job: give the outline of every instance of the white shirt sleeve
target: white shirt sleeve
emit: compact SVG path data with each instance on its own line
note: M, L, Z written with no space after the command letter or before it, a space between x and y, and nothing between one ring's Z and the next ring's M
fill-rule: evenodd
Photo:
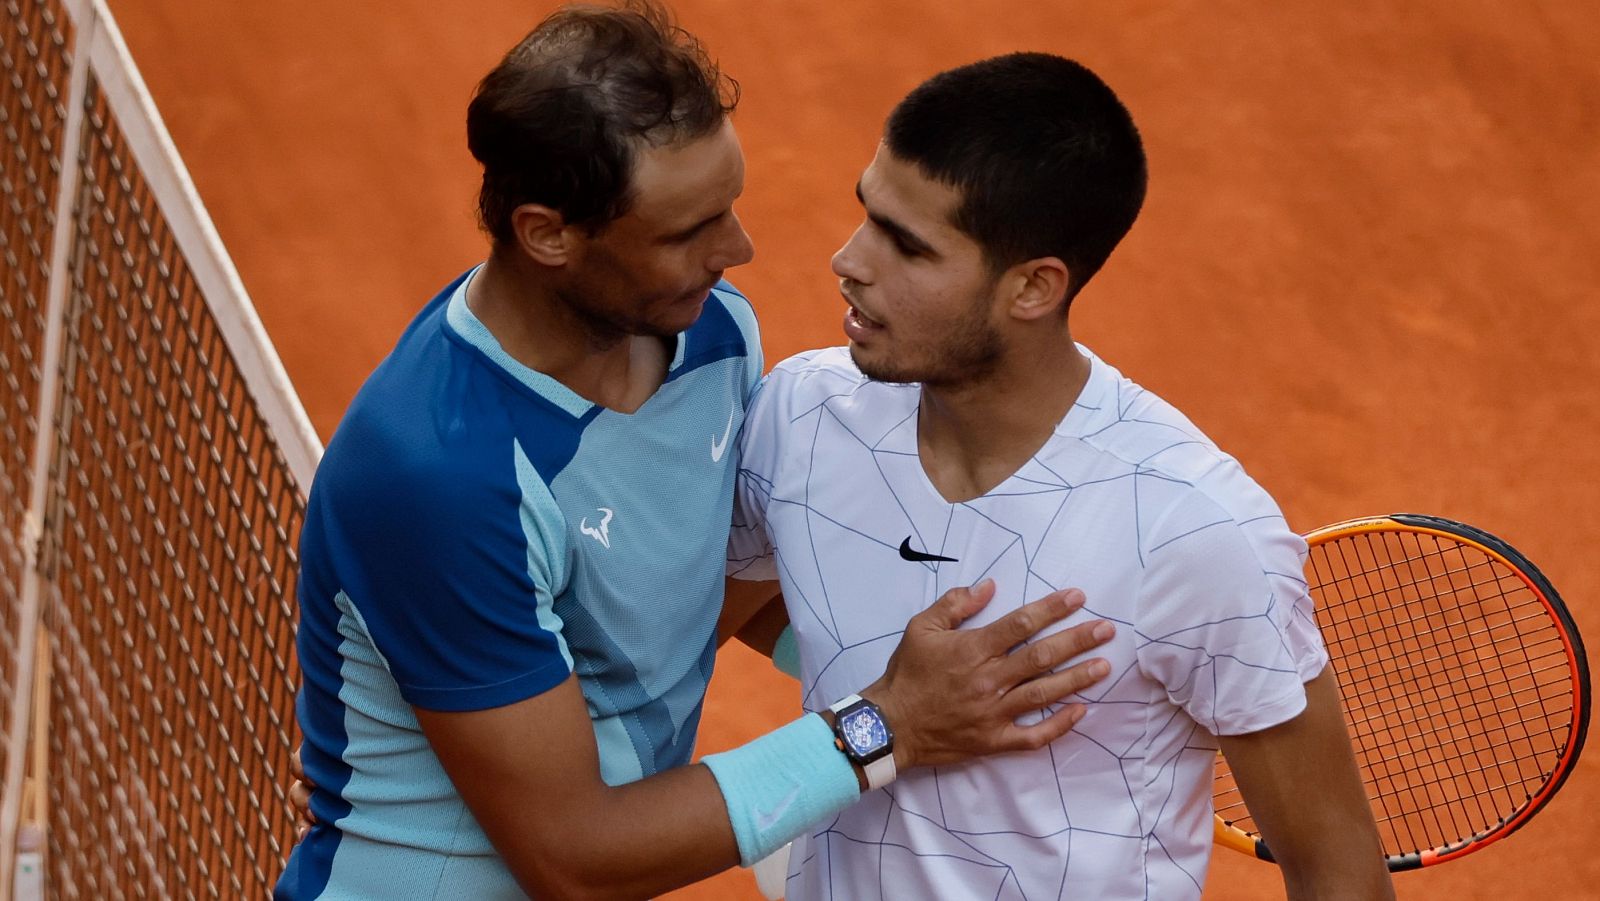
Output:
M729 577L747 580L776 580L778 576L774 552L767 527L766 518L779 456L779 415L777 397L781 392L771 390L774 373L757 385L751 397L739 438L740 459L734 494L734 505L727 555L726 572Z
M1165 686L1170 700L1215 735L1235 735L1258 731L1291 719L1305 708L1304 682L1319 674L1329 659L1316 626L1303 572L1306 547L1269 502L1265 513L1240 522L1199 490L1184 493L1140 538L1145 573L1138 595L1138 659L1142 671Z

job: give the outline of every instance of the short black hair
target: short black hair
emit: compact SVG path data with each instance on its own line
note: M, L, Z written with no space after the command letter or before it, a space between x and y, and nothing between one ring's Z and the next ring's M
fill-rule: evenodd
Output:
M468 146L484 170L478 205L481 225L498 244L514 242L510 216L520 204L539 203L560 211L566 222L598 231L630 208L633 163L639 146L663 146L708 135L718 128L738 103L738 84L721 72L695 37L674 23L667 11L653 0L631 0L618 8L571 4L550 15L510 51L479 85L467 114Z
M1054 255L1069 267L1069 301L1098 270L1131 227L1143 202L1148 169L1139 134L1127 110L1104 81L1080 63L1047 53L1015 53L973 63L938 74L913 90L890 114L885 133L886 145L895 158L915 164L927 177L960 190L962 197L952 223L982 247L991 269L997 272L1024 260Z

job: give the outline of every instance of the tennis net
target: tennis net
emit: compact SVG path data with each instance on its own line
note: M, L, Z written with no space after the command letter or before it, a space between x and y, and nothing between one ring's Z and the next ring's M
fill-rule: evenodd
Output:
M262 897L270 890L294 834L284 790L292 739L294 584L304 494L320 447L103 4L94 0L0 0L0 466L0 763L5 791L0 826L0 886L9 887L15 837L23 824L44 828L45 874L51 898Z

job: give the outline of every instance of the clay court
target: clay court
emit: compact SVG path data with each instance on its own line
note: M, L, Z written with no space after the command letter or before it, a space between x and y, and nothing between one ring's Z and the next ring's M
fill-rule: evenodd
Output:
M1140 223L1075 307L1076 336L1122 370L1176 404L1275 493L1296 528L1397 510L1440 513L1492 529L1542 565L1600 651L1600 577L1591 546L1600 530L1600 245L1600 65L1600 6L1586 0L1527 2L1075 2L1031 3L779 0L677 0L678 13L744 87L736 120L749 161L749 187L738 209L759 250L755 263L730 275L762 312L767 360L839 341L840 304L827 259L859 220L851 187L893 102L924 77L949 66L1013 49L1048 50L1081 59L1117 89L1140 124L1151 160L1152 186ZM464 146L462 116L476 79L551 6L545 2L194 3L189 0L114 0L111 4L162 113L318 432L326 439L353 393L427 297L485 253L472 216L477 172ZM1600 753L1592 752L1549 808L1511 840L1457 863L1396 878L1401 899L1593 898L1600 876L1591 811L1600 801ZM702 753L727 748L789 718L798 699L793 685L743 649L720 658L701 739ZM1210 876L1207 899L1281 897L1274 867L1219 851ZM732 872L672 898L756 898L749 876Z

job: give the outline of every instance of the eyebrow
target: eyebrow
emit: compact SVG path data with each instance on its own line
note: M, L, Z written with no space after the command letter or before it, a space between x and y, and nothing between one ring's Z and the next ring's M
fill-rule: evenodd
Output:
M866 211L867 217L875 225L887 233L909 251L934 258L940 256L932 246L909 229L891 218L867 208L859 179L855 187L855 194L858 200Z

